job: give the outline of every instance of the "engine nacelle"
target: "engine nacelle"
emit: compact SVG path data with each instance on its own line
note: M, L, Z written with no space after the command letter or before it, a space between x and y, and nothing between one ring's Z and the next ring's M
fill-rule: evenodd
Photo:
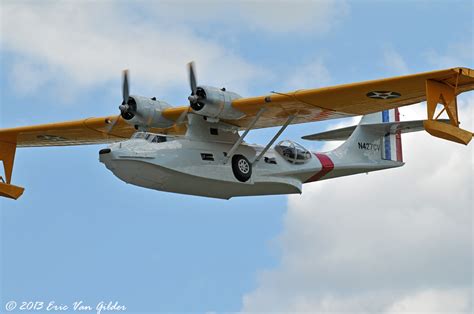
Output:
M196 91L197 101L191 104L191 107L196 114L218 119L241 119L245 114L233 108L231 104L233 100L241 98L241 96L233 92L225 91L227 90L208 86L199 86Z
M128 102L129 110L122 112L122 116L126 122L137 127L146 129L151 127L162 128L167 128L172 126L174 122L163 117L161 113L164 109L171 107L169 104L163 101L156 100L156 98L149 98L140 96L130 95Z

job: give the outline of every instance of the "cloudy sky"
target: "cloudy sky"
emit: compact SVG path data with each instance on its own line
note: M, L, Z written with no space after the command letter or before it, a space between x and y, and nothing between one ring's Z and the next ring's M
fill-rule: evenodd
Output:
M116 178L97 161L100 146L18 149L12 183L27 187L19 201L1 199L1 253L0 292L2 309L7 301L54 301L58 303L116 301L126 306L130 313L159 312L306 312L409 313L430 312L471 313L473 309L473 144L468 147L446 142L422 133L403 136L405 167L306 185L302 195L241 198L224 201L152 191L127 185ZM474 67L473 1L382 1L212 2L102 1L25 2L4 0L0 2L0 127L8 127L119 113L121 69L130 68L132 93L157 97L176 105L186 104L189 90L185 63L195 60L200 83L225 87L246 96L303 88L325 86L458 66ZM327 150L335 146L298 140L303 135L358 121L355 119L290 127L283 136L297 141L314 150ZM463 127L473 130L474 94L458 97ZM424 105L401 109L402 119L422 119L425 115ZM276 130L251 131L249 142L265 142Z

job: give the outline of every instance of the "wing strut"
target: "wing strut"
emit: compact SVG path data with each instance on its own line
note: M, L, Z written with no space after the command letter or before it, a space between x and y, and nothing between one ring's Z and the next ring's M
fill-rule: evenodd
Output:
M5 174L5 180L0 175L0 196L6 197L14 199L18 199L22 195L24 188L10 184L11 182L12 173L16 148L16 140L15 143L0 141L0 160L3 161L4 172Z
M426 95L428 119L423 122L425 130L433 136L467 145L473 137L473 133L463 129L459 128L460 123L458 117L457 98L456 100L459 75L461 75L461 71L457 75L456 83L454 86L446 83L433 80L426 80ZM449 123L444 123L438 120L439 116L445 111L449 117ZM440 113L435 117L435 113L438 105L440 103L444 106Z
M283 125L275 135L266 146L260 153L253 162L252 165L255 165L259 161L278 138L292 121L295 117L295 115L290 115L286 121Z
M266 109L267 108L263 107L258 112L254 118L244 132L234 144L227 154L226 155L223 160L223 162L225 165L228 161L233 155L248 133L254 126L260 117Z

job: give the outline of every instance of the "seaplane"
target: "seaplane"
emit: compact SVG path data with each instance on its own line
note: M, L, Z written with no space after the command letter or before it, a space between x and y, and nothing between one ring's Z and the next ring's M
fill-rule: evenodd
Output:
M194 63L188 63L190 90L189 105L176 107L156 98L129 94L129 71L123 71L122 98L118 115L82 119L73 121L0 129L0 158L3 162L4 176L0 177L0 196L18 200L25 188L11 184L16 148L97 144L109 144L98 151L99 161L117 177L127 183L155 190L223 199L244 196L302 193L302 184L403 166L401 133L425 130L433 136L453 142L468 145L473 136L472 132L460 128L457 95L474 89L474 73L472 69L460 67L329 87L270 93L264 96L244 97L225 88L198 85ZM329 141L344 141L339 147L329 152L312 152L296 142L289 140L278 141L280 136L289 125L343 118L363 116L357 125L303 136L304 140ZM426 120L400 121L398 108L419 103L426 101L427 115ZM273 137L264 145L249 144L244 140L251 130L279 126Z

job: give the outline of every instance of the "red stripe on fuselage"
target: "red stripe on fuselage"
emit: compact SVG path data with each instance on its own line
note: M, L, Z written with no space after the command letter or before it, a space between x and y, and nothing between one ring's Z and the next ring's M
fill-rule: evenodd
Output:
M330 158L326 155L322 154L315 153L317 154L313 154L318 158L322 166L321 170L307 180L305 183L310 182L317 181L330 172L334 169L334 164Z

